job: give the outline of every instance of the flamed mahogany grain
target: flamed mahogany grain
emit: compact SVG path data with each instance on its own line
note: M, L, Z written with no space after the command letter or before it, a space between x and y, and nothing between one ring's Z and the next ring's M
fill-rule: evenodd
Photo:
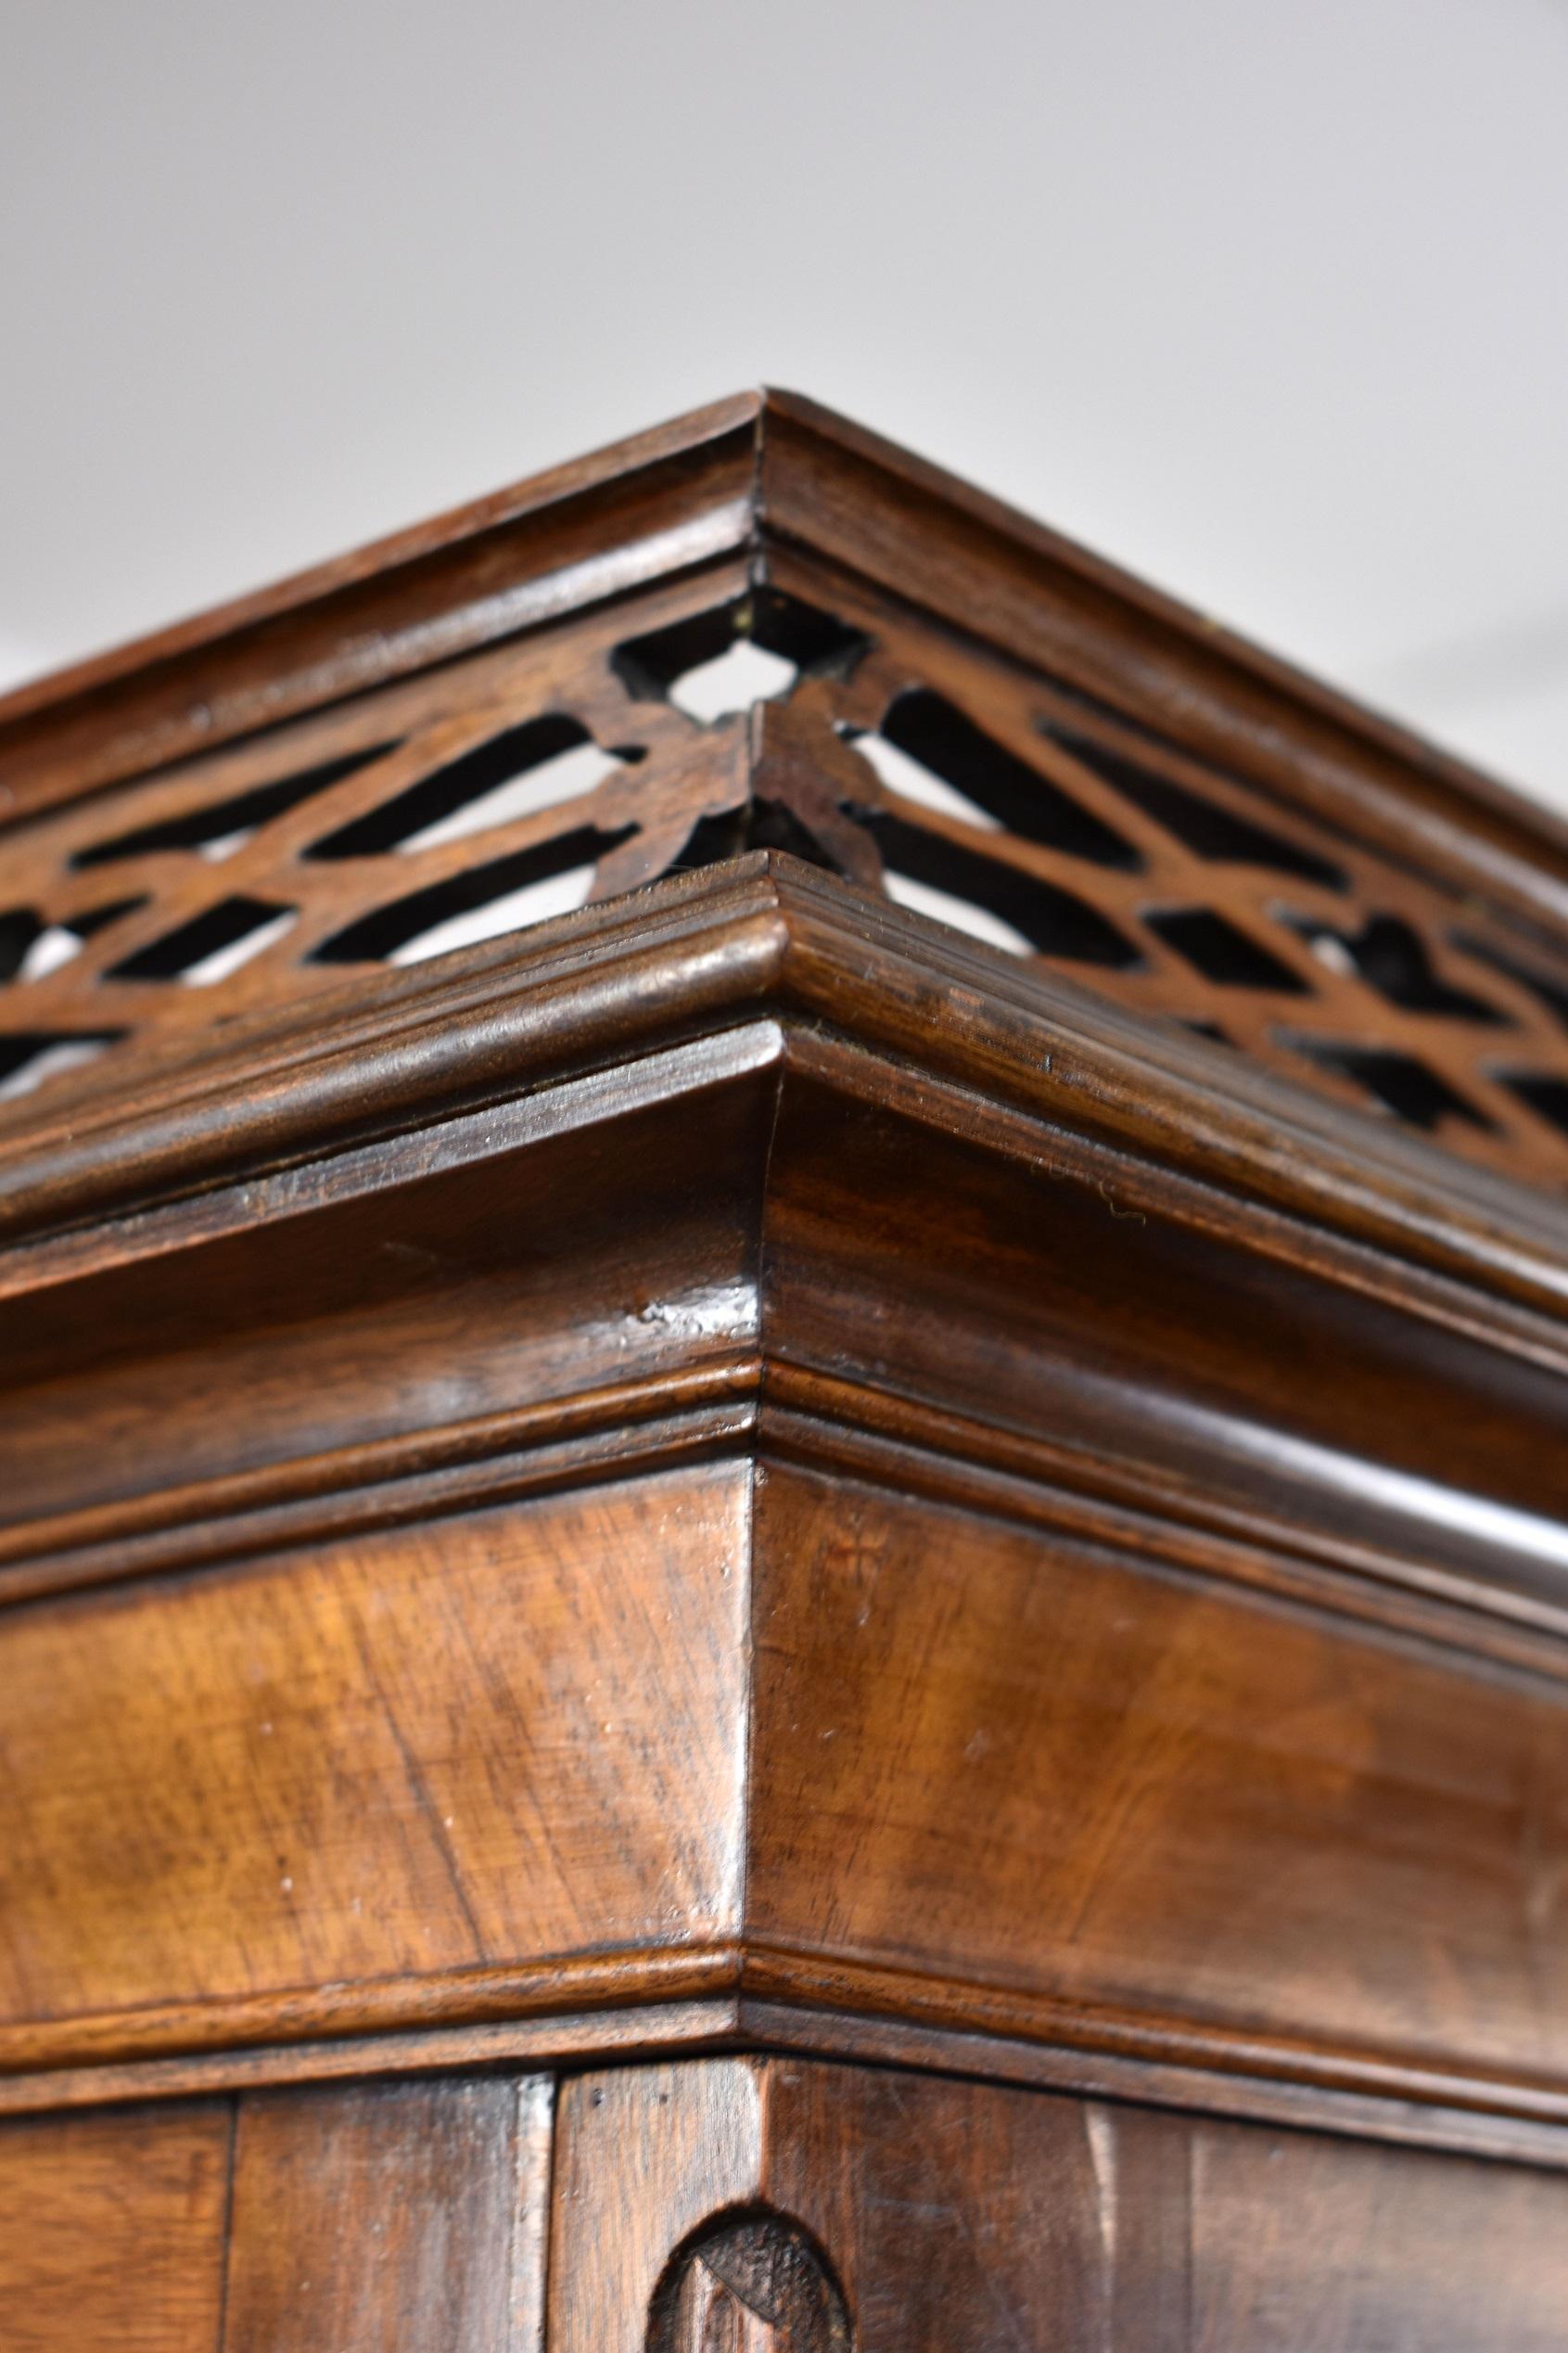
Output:
M677 1946L733 1932L737 1900L748 1472L719 1463L198 1578L0 1615L0 1770L8 1796L0 1977L0 2051L16 2065L39 2047L210 2045L244 2026L221 2006L260 1997L281 2032L301 1990L362 1987L417 2019L419 1979L646 1944Z

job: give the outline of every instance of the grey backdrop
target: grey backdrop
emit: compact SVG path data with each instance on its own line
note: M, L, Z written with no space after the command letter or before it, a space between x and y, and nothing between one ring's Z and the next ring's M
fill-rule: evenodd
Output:
M785 381L854 412L1568 807L1568 0L995 0L616 6L490 0L0 0L0 675L19 678L752 380Z

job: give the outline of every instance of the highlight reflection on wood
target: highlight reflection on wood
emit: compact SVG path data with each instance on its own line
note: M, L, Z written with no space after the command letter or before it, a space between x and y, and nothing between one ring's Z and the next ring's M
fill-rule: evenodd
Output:
M0 704L0 2346L27 2352L972 2353L1060 2344L1119 2353L1545 2353L1568 2312L1568 830L936 470L791 395L733 400Z

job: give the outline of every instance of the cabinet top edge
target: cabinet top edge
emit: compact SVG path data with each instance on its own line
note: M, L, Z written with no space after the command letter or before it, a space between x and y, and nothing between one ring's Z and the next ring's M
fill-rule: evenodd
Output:
M740 548L796 547L852 568L927 605L939 618L1025 659L1040 655L1039 607L1069 612L1077 637L1141 687L1151 723L1204 722L1239 758L1284 734L1299 749L1307 792L1383 805L1447 844L1471 839L1500 885L1568 911L1568 824L1470 764L957 476L798 393L760 387L708 404L14 689L0 698L0 816L17 816L253 733L268 720L331 704Z

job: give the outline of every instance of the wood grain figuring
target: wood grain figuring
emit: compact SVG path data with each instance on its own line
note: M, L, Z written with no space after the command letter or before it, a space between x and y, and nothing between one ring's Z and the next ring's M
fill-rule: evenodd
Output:
M734 1927L740 1874L748 1471L719 1464L175 1584L12 1613L0 1619L0 1774L8 1825L0 1879L0 2050L19 2065L35 2046L60 2065L73 2040L41 2023L82 2017L89 2052L120 2013L141 2037L223 2039L226 2002L332 1985L351 2019L354 1985L631 1948L703 1944ZM422 2005L412 1982L379 2025L413 2023Z
M516 2027L511 2056L553 2056L541 2019L756 1997L1189 2065L1545 2121L1567 2114L1551 1938L1563 1630L1563 1345L1545 1220L1486 1227L1483 1177L1444 1194L1466 1216L1435 1237L1390 1156L1372 1208L1330 1169L1331 1221L1184 1168L1173 1106L1124 1101L1117 1142L1063 1124L1075 1094L1097 1127L1119 1029L1045 1029L1033 987L990 1001L898 910L861 927L835 885L766 871L738 884L673 887L677 965L728 962L734 938L694 914L739 902L795 993L790 1018L762 1017L761 965L746 965L745 1018L596 1069L630 1002L618 965L575 1067L502 1102L385 1133L315 1157L18 1246L0 1271L14 1351L18 1515L0 1541L10 1594L0 1640L30 1693L3 1731L23 1799L0 2055L16 2071L153 2065L299 2044L439 2032ZM1123 1914L1039 1912L1028 1873L986 1879L974 1840L947 1899L954 1937L912 1951L890 1931L924 1861L879 1844L848 1937L833 1912L831 1745L796 1756L847 1673L875 1675L853 1631L820 1674L805 1630L771 1696L742 1593L752 1540L739 1500L757 1455L882 1481L900 1513L913 1628L951 1601L921 1528L958 1527L1012 1566L975 1580L969 1656L928 1637L982 1727L992 1657L1007 1653L1015 1721L1064 1707L1057 1739L1099 1808L1090 1667L1006 1646L1040 1561L1103 1567L1105 1617L1083 1635L1092 1663L1121 1615L1147 1610L1148 1680L1128 1683L1154 1786L1201 1867L1254 1900L1264 1867L1300 1884L1268 1915L1342 1940L1340 1899L1358 1908L1350 1960L1294 1998L1295 1963L1271 1944L1217 1933L1205 1880L1160 1980L1140 1975L1167 1888L1154 1866ZM611 1750L584 1784L576 1726L544 1750L547 1868L518 1876L518 1820L496 1794L533 1787L532 1723L561 1696L530 1679L532 1593L482 1530L565 1529L553 1611L586 1695L609 1595L650 1605L610 1647L630 1687L646 1811L617 1816ZM733 1507L730 1597L711 1618L652 1513L595 1500L623 1466L692 1459ZM1217 1759L1257 1754L1250 1677L1318 1726L1270 1820L1245 1810ZM734 1890L749 1852L763 1899L792 1848L826 1854L819 1904L742 1919ZM1214 1627L1228 1707L1209 1746L1164 1721L1172 1676L1203 1720L1194 1652ZM906 1771L905 1708L860 1702L868 1788ZM911 1789L911 1839L951 1839L945 1730ZM1476 1730L1451 1793L1431 1729L1456 1704ZM1357 1803L1368 1774L1421 1796L1368 1824ZM1400 1925L1456 1954L1403 1983ZM757 1786L802 1795L746 1818L739 1759L751 1741ZM1528 1305L1480 1258L1483 1239L1530 1264ZM657 1597L704 1662L695 1682L660 1641ZM261 1736L241 1702L253 1668L279 1704ZM577 1481L581 1499L537 1506L490 1500ZM577 935L577 989L600 987L593 930ZM121 1580L122 1599L47 1603L51 1591ZM445 1797L404 1822L418 1781ZM1003 1798L1047 1806L1025 1772ZM701 1808L712 1758L727 1797Z
M726 2230L752 2216L842 2290L859 2353L987 2353L999 2345L1081 2348L1095 2353L1339 2353L1351 2345L1395 2353L1532 2353L1560 2345L1568 2287L1568 2181L1519 2168L1358 2148L1348 2142L1217 2124L976 2084L786 2061L736 2058L579 2078L563 2093L552 2264L551 2344L567 2353L633 2353L664 2342L669 2295ZM700 2314L709 2332L686 2347L815 2349L831 2332L796 2325L762 2295L746 2307L744 2277L728 2303L686 2290L683 2319Z
M240 2105L223 2353L345 2353L361 2347L391 2353L542 2353L552 2101L548 2078L522 2078L249 2096Z
M220 2353L232 2116L227 2103L204 2107L149 2109L0 2126L0 2341L9 2353Z
M1301 2051L1416 2063L1455 2058L1550 2075L1568 2010L1559 1899L1568 1873L1568 1709L1560 1692L1269 1603L866 1489L772 1468L759 1502L748 1930L755 1940L818 1957L927 1975L933 2022L987 2023L987 2001L1026 1992L1043 2006L1037 2032L1078 2016L1176 2021Z

